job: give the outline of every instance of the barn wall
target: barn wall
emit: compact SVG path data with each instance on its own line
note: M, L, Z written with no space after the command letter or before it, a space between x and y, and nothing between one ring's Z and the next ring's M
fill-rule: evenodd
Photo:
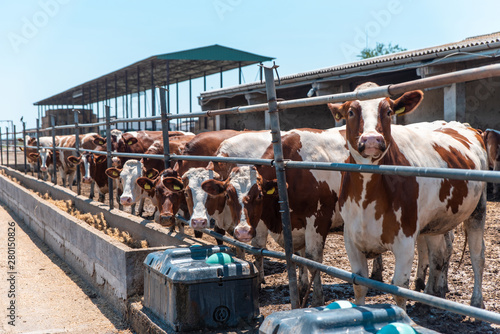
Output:
M478 80L466 83L466 114L465 121L477 128L485 130L485 129L490 128L500 130L500 78L490 78L483 80Z

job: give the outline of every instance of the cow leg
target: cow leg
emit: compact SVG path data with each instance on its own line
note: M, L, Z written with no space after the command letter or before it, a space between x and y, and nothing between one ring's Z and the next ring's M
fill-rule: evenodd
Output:
M402 238L402 240L398 240L394 245L392 250L395 256L395 267L393 279L391 284L401 287L408 288L410 280L412 266L414 255L415 244L416 240L413 238ZM406 311L406 298L394 295L394 297L397 305Z
M226 232L225 230L217 225L217 221L216 224L214 226L214 230L215 232L220 234L224 236ZM218 246L223 245L223 241L218 239L216 239L217 244ZM194 232L200 232L198 231L194 230L196 231Z
M429 262L427 242L424 235L420 235L417 239L417 252L418 258L417 271L415 281L415 291L423 291L425 288L425 281L427 273L429 266Z
M464 223L469 243L469 247L471 259L471 262L474 274L474 288L471 299L471 305L480 308L484 308L482 292L482 283L485 261L485 253L484 234L486 211L486 190L484 190L480 200L476 208L472 214Z
M373 260L372 269L372 273L370 277L371 279L383 282L383 275L382 277L383 269L383 262L382 255L380 255L374 259Z
M140 216L142 215L144 210L144 206L145 198L141 198L139 201L139 205L137 215Z
M297 265L299 270L299 280L298 284L299 300L303 300L308 293L309 285L308 271L306 267L302 265ZM305 249L301 249L300 251L294 253L297 255L303 257L305 257Z
M256 229L256 236L252 240L252 246L260 248L266 248L268 233L269 231L265 224L260 220ZM265 276L263 262L263 256L259 255L255 255L255 264L259 272L259 279L260 283L265 283Z
M453 249L451 243L447 242L444 235L425 236L429 252L429 276L428 281L425 287L425 293L443 298L444 298L446 293L447 285L447 277L446 277L448 270L449 262Z
M368 268L367 259L365 255L352 243L349 237L348 233L344 233L345 246L348 257L351 267L352 274L353 273L364 277L368 277ZM369 288L363 285L353 284L353 288L355 297L355 305L365 305L365 299L368 289Z
M90 187L89 199L93 199L94 197L95 185L95 181L92 181Z
M75 178L76 172L76 170L72 171L68 174L68 187L71 191Z

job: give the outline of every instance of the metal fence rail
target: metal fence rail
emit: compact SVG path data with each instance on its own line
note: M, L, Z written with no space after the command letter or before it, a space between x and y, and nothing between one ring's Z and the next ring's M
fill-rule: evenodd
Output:
M253 250L259 254L287 259L292 308L298 307L298 295L296 285L295 270L291 264L293 262L311 266L339 278L365 285L408 298L421 301L430 305L443 308L480 319L500 324L500 315L490 312L451 302L438 298L408 290L370 280L332 267L325 266L292 254L292 246L291 233L287 194L285 182L285 168L323 169L330 170L405 175L403 176L413 176L465 179L500 183L500 172L460 170L453 170L441 168L422 168L399 166L373 166L345 164L284 161L282 152L279 123L278 112L285 109L324 104L331 102L343 102L349 100L364 100L400 94L408 90L421 89L445 85L457 82L482 79L494 76L500 76L500 64L496 64L412 81L353 92L279 102L276 99L273 71L275 67L265 68L268 103L209 111L189 114L189 118L198 117L209 117L219 115L269 111L271 118L271 132L273 136L273 146L276 160L235 158L165 155L144 155L125 153L112 153L108 147L108 152L90 151L97 154L107 154L107 156L144 157L173 160L188 160L230 162L244 164L258 164L275 166L278 178L278 192L280 199L283 229L285 236L285 255L272 254L264 250ZM110 145L109 133L111 124L135 121L130 119L110 120L108 112L106 122L76 125L81 128L105 125L108 136L108 146ZM165 108L161 108L161 116L137 119L136 121L147 121L153 119L162 121L178 118L186 118L181 115L167 115ZM42 131L50 131L54 134L55 129L65 129L75 127L75 125L55 126L43 129L36 128L37 135ZM223 236L224 241L231 243L238 243ZM23 136L29 131L33 132L36 130L24 130ZM164 150L168 152L168 139ZM112 187L110 187L110 199L112 199ZM237 245L246 249L250 246ZM54 151L61 148L51 147ZM213 234L212 230L204 233Z

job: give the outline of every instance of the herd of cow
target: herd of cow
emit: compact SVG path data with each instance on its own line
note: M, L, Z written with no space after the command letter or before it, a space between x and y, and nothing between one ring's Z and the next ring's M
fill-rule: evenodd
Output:
M355 172L345 173L321 170L288 169L286 174L292 229L294 251L321 263L327 233L343 231L346 249L353 273L368 277L367 259L378 258L385 251L392 251L395 256L393 284L404 287L409 285L415 246L418 251L418 266L415 288L443 298L447 290L447 270L452 251L453 229L463 221L467 234L474 277L474 287L471 299L472 306L484 307L481 286L485 260L483 239L486 209L486 188L484 182L387 175ZM107 168L107 156L87 152L78 157L65 150L52 155L52 137L40 137L40 150L26 149L31 168L39 163L41 172L49 172L51 168L58 168L64 184L72 185L76 169L80 164L84 182L96 182L101 202L108 191L108 177L113 179L119 194L119 205L139 205L139 213L146 197L156 206L155 221L164 226L174 226L176 214L185 215L194 231L205 228L214 223L217 231L231 233L236 239L264 249L269 234L283 247L283 235L275 169L269 166L178 160L172 168L164 169L164 160L113 157L113 168ZM392 124L393 117L408 114L417 108L423 97L422 91L411 91L395 100L384 98L327 105L336 120L346 119L346 126L323 130L304 128L281 132L284 158L296 161L304 161L469 169L473 170L500 169L500 133L494 130L479 131L463 123L439 121L402 126ZM244 131L223 130L201 133L169 132L169 154L273 159L274 155L270 131ZM163 137L160 131L123 132L114 129L111 135L113 152L163 154ZM106 139L95 133L80 135L80 149L106 151ZM312 305L324 304L320 275L310 272L314 284ZM308 293L310 275L302 267L299 272L299 291L302 298ZM56 147L75 147L75 136L56 136ZM354 285L356 304L364 304L367 287ZM262 258L256 257L256 263L263 281L264 275ZM37 139L27 137L27 146L37 146ZM396 303L405 309L406 302L402 297L396 297ZM365 83L356 90L374 87L374 83ZM496 185L493 193L499 194Z

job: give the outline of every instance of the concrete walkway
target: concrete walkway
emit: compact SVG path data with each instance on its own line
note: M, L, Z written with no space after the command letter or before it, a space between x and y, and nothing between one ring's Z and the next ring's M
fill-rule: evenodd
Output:
M107 305L104 299L100 297L34 234L0 201L0 333L116 333L129 334L133 333L122 320Z

